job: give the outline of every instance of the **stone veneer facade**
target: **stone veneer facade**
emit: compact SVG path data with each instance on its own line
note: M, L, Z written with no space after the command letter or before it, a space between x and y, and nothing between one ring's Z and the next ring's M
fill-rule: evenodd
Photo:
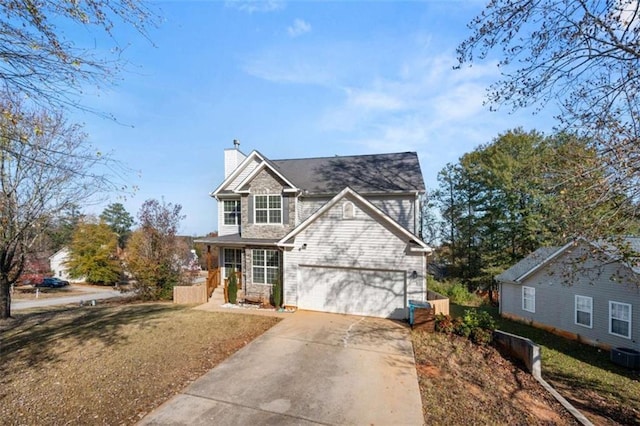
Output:
M277 175L266 169L258 173L244 189L248 189L250 194L243 194L241 201L241 234L242 238L261 239L278 239L283 237L295 227L295 195L282 192L287 186ZM282 195L282 207L287 207L287 212L282 211L282 224L257 224L249 222L249 198L255 195ZM253 283L253 268L252 249L260 249L279 250L274 246L251 246L244 249L245 268L244 275L245 286L245 295L253 297L259 297L268 301L271 294L272 284ZM280 268L282 271L282 252L280 258ZM253 211L250 217L254 218Z
M295 195L288 193L284 193L283 190L286 186L277 176L266 170L262 170L246 187L251 192L247 195L243 194L241 202L241 234L243 238L278 239L284 236L294 228L295 224ZM283 221L287 219L286 223L278 224L257 224L249 222L249 198L255 195L282 195L282 206L288 206L288 213L282 212L282 217Z

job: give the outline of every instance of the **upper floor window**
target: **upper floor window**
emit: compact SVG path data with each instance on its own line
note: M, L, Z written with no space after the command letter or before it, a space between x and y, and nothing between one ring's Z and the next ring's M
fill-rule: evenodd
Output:
M254 201L255 205L255 223L264 224L280 224L282 221L282 199L281 195L255 195Z
M224 225L240 225L241 221L240 218L241 204L241 200L223 200L224 216Z

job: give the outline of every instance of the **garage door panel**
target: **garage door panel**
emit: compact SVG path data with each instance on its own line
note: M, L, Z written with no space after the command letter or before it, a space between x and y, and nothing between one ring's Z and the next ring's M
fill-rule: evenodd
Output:
M404 272L398 272L367 270L355 270L339 268L299 266L300 276L298 294L298 308L303 309L337 313L384 317L403 318L405 311L405 287Z

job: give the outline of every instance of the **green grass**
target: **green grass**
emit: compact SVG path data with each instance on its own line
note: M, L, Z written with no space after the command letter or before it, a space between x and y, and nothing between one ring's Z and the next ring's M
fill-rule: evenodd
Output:
M433 279L429 279L427 286L429 290L436 292L449 298L451 302L471 306L479 306L483 303L483 299L475 294L468 291L467 287L463 284L461 282L448 280L444 281L437 281Z
M487 306L473 307L450 304L451 316L462 316L467 309L487 311L493 315L496 320L498 329L530 339L541 347L543 377L560 391L566 398L582 401L595 408L601 414L611 417L623 416L619 421L623 423L633 423L640 424L640 375L611 363L609 352L601 349L563 338L531 326L502 318L498 314L498 308Z

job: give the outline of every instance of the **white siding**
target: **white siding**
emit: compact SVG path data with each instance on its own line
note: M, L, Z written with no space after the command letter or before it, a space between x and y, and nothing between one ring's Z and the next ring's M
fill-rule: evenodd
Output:
M224 225L224 202L221 200L217 202L218 206L218 235L220 236L236 234L240 233L240 225Z
M237 189L236 187L252 172L256 169L261 162L253 158L253 160L249 162L236 178L231 181L227 187L223 188L223 190L232 190Z
M298 265L342 267L349 268L372 269L403 272L407 274L407 290L406 299L424 300L425 295L424 280L424 254L406 254L407 244L406 238L401 238L387 226L379 223L370 216L371 212L362 209L355 203L355 219L343 219L343 203L350 200L346 197L320 216L307 228L295 237L294 248L288 250L285 254L285 304L296 306L299 274ZM412 276L412 271L416 271L416 278Z
M416 228L416 201L415 196L399 196L389 195L382 197L378 196L374 197L367 197L367 200L380 209L406 229L417 235L418 231Z
M308 218L317 211L331 199L329 197L325 198L308 198L300 197L298 200L297 210L298 209L297 215L299 224Z
M596 343L601 343L615 347L619 346L640 349L640 290L637 277L622 264L605 259L597 260L585 252L586 247L580 247L561 257L524 280L523 285L502 283L501 288L501 312L569 332ZM630 340L609 334L609 300L632 304L632 335ZM588 328L575 323L575 294L592 298L592 327ZM532 287L536 288L535 313L522 310L522 285ZM581 256L585 254L591 258L588 262L577 264Z
M415 196L408 196L387 195L383 196L371 196L365 197L366 199L393 219L406 229L417 235L418 231L416 228L416 200ZM299 223L305 220L327 203L332 198L308 198L300 197L298 205L298 217Z
M69 258L69 252L67 248L63 248L50 257L50 268L52 272L53 276L67 281L74 282L84 282L85 280L83 277L79 278L71 278L68 274L68 269L65 264Z
M224 149L224 168L225 178L227 178L241 163L245 158L245 155L238 150L234 148Z

